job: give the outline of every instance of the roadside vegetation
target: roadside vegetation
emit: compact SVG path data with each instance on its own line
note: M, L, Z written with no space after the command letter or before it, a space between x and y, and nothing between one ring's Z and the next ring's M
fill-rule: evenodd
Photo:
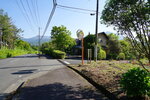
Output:
M108 90L109 92L114 94L118 99L123 100L150 100L149 95L150 97L150 27L149 29L150 23L150 4L149 0L108 0L102 12L101 21L104 24L108 26L114 26L114 29L118 31L118 34L113 33L107 34L109 38L105 47L98 44L98 51L97 56L98 60L97 62L93 62L89 64L83 65L77 66L79 65L70 65L74 68L78 70L85 75L94 81ZM0 58L4 58L11 57L23 54L31 53L35 53L36 47L30 46L30 44L19 39L20 38L19 33L23 31L17 28L12 22L11 18L2 10L0 10L0 27L3 34L0 34L1 43ZM71 38L71 33L66 27L62 25L63 26L54 26L51 31L51 40L53 41L43 43L40 48L41 52L54 58L59 59L63 59L69 54L74 54L73 50L76 43L75 39ZM86 59L88 54L87 49L92 49L92 60L94 57L95 35L91 34L84 37L84 53ZM117 35L121 35L124 37L121 41Z
M36 54L39 52L32 50L28 51L30 50L25 50L16 48L12 49L2 48L4 49L0 49L0 59L2 59L16 56L27 54Z
M102 61L94 62L89 63L91 64L79 65L69 65L71 66L75 69L79 71L83 74L91 79L98 84L103 87L108 91L114 95L120 100L145 100L147 98L146 100L149 100L148 97L150 92L149 90L150 88L150 81L149 83L150 78L149 73L143 69L141 67L138 62L134 61L122 60L100 60ZM145 63L145 67L146 67L150 70L149 66L147 65L148 63ZM147 96L145 97L144 96L145 94ZM148 62L148 60L146 61Z
M75 46L76 42L75 41L71 36L71 32L69 30L68 31L66 27L62 25L63 26L54 26L51 31L51 37L52 41L50 42L43 43L41 47L41 50L43 54L46 54L54 58L62 59L66 57L66 53L69 54L70 54L73 46Z
M109 0L106 4L101 17L101 22L109 26L114 26L114 29L118 31L118 34L122 35L125 38L121 40L120 41L117 35L112 33L107 35L109 39L106 47L98 46L98 59L100 59L100 61L96 62L92 62L91 64L76 66L78 65L71 65L76 69L78 70L82 73L87 76L100 85L106 88L109 92L114 94L115 95L121 100L149 100L150 98L150 41L149 26L150 16L149 12L150 8L150 2L147 0L113 0ZM84 38L85 42L84 41L85 49L85 57L87 57L87 49L92 49L92 55L94 55L94 51L95 35L90 34Z
M22 30L18 28L14 25L12 19L7 15L9 14L5 13L1 8L0 10L0 59L12 57L21 55L26 54L32 54L37 53L37 50L35 46L31 46L30 44L26 42L21 40L20 37L20 33L23 32Z

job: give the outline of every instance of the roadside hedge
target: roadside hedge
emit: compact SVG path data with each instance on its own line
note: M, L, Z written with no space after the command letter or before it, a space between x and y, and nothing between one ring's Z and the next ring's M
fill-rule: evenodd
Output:
M66 53L62 51L58 50L54 50L51 48L45 48L41 50L43 54L49 55L50 56L56 59L64 59L66 55Z
M66 53L62 51L58 50L53 50L52 56L55 58L60 59L64 59L66 55Z

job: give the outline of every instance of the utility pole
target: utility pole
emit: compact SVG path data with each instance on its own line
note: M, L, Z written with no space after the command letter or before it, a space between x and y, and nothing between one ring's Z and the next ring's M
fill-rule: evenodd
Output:
M95 35L95 43L94 56L94 60L96 63L97 59L97 52L98 38L98 14L99 10L98 12L99 8L99 0L97 0L96 9L96 22Z
M40 57L40 26L39 28L39 59Z

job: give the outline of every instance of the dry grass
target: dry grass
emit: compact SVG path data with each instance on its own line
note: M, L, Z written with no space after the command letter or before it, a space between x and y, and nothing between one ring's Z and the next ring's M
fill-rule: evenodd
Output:
M78 70L84 74L85 75L91 78L92 80L106 88L106 89L115 95L119 98L123 96L125 96L125 95L121 89L119 84L119 80L120 80L122 74L128 71L129 69L137 67L141 67L136 63L127 61L116 61L114 60L110 61L104 60L106 61L98 61L97 63L95 62L90 63L92 64L88 64L81 66L83 65L77 66L79 65L70 65L74 68ZM149 67L150 67L150 66L146 66Z

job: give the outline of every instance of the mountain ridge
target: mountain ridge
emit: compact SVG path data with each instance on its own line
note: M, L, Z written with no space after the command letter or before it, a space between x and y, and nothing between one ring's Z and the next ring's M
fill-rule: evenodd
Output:
M25 41L31 44L32 45L38 45L39 41L39 36L33 36L35 37L27 38L21 38L21 40ZM51 36L44 36L40 42L41 42L41 44L45 42L47 42L51 40L50 37Z

